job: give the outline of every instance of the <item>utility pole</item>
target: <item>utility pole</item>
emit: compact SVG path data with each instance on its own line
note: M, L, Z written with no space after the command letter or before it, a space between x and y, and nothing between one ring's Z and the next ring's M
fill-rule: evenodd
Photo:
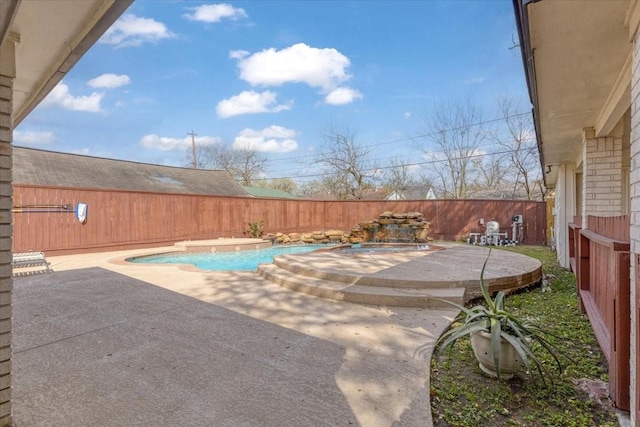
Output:
M193 169L197 169L196 153L195 140L195 136L197 136L197 134L195 134L193 130L191 131L186 134L191 136L192 146L192 167Z

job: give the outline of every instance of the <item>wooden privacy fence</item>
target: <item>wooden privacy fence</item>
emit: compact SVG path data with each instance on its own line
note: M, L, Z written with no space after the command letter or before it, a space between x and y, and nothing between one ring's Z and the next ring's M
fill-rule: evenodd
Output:
M83 225L76 219L71 211L43 212L31 212L27 209L17 209L13 215L14 228L13 251L39 250L49 255L154 246L185 240L212 239L223 237L243 237L249 222L263 220L265 232L302 232L333 229L349 230L358 223L375 219L384 211L403 212L420 211L431 223L429 235L436 239L449 240L463 239L471 232L482 232L477 223L480 218L499 221L502 231L511 234L511 218L520 213L524 218L524 243L537 245L545 244L545 227L546 215L544 202L488 200L342 201L323 201L172 194L14 185L14 207L42 206L46 205L75 206L79 201L88 205L87 221Z
M569 225L570 254L573 258L572 267L576 275L577 286L579 293L581 309L587 314L600 346L609 362L609 389L611 397L617 407L629 410L630 362L630 266L629 215L614 217L601 217L589 216L587 220L588 229L582 229L576 221Z

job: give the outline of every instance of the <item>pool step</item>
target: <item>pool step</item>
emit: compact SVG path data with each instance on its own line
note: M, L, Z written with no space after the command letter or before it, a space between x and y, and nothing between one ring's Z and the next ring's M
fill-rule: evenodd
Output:
M436 309L447 309L452 307L443 300L464 304L465 288L431 288L427 289L399 288L363 285L353 281L353 275L350 279L334 280L330 280L326 277L316 277L290 271L275 264L261 264L258 268L258 274L270 281L286 288L296 291L324 298L355 303L388 306L417 307ZM333 279L340 279L339 274L334 273ZM351 279L352 283L347 283Z

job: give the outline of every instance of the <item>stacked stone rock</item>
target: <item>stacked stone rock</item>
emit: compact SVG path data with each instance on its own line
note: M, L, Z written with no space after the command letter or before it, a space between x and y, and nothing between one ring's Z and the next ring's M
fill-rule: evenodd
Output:
M429 241L428 232L430 223L424 219L423 214L419 212L397 213L389 211L380 214L378 219L361 223L357 225L348 232L340 230L315 231L308 233L276 233L268 234L264 237L278 244L299 243L315 244L334 243L352 244L376 241L381 242L410 242L425 243Z
M377 220L361 223L357 232L358 237L363 241L394 242L415 242L424 243L429 240L428 233L430 223L424 219L424 215L419 212L395 213L391 211L387 211L378 216Z
M264 238L271 240L275 243L279 244L296 243L321 244L326 243L349 243L349 234L347 234L341 230L330 230L326 231L315 231L308 233L291 233L287 234L281 233L267 234Z

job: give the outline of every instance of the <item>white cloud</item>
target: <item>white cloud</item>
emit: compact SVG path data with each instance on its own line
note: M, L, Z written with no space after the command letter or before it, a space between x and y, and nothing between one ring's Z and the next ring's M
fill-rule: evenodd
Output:
M305 83L312 87L320 88L327 92L333 90L352 77L347 71L351 61L336 49L330 48L317 49L302 43L299 43L279 51L273 48L267 49L248 56L239 57L238 64L240 71L240 78L248 82L252 85L277 86L290 82L298 82Z
M272 112L277 112L291 109L291 102L286 104L277 104L277 93L269 91L265 91L261 93L253 91L244 91L237 95L223 100L218 103L216 107L217 115L222 118L245 114Z
M115 45L116 47L139 46L146 42L156 42L163 39L175 37L175 34L171 33L164 24L151 18L146 18L138 17L132 14L125 14L112 25L105 33L100 40L101 43Z
M358 98L362 98L363 96L359 91L346 87L339 87L326 95L325 100L326 103L332 105L342 105L347 104L352 102Z
M118 75L111 73L106 73L108 74L103 74L93 79L89 80L87 84L92 87L99 88L115 88L130 84L131 80L127 75Z
M407 119L409 119L411 116L411 112L405 112L404 114L404 118Z
M229 58L234 59L241 59L247 57L251 53L245 50L235 50L229 52Z
M192 139L190 135L183 138L179 138L161 137L155 134L151 134L143 137L140 141L140 145L147 148L157 149L163 151L167 151L177 149L183 150L192 148ZM216 144L221 142L220 137L201 136L197 136L193 138L197 146L204 146Z
M290 152L296 150L298 146L296 139L295 141L296 131L275 125L273 125L258 131L247 128L241 131L239 135L234 139L233 148L238 149L253 150L261 152L276 152L281 153Z
M78 111L96 112L100 112L101 108L100 104L103 97L104 97L104 93L95 92L87 96L73 96L70 92L68 86L61 81L48 95L43 101L41 105L59 105L66 109Z
M183 15L187 18L191 20L209 23L214 23L226 18L233 20L237 20L248 16L244 9L240 8L236 8L229 4L222 3L220 4L203 5L189 8L193 13Z
M51 131L17 131L17 130L13 132L13 142L18 145L26 145L30 146L45 145L52 143L55 139L54 133Z

